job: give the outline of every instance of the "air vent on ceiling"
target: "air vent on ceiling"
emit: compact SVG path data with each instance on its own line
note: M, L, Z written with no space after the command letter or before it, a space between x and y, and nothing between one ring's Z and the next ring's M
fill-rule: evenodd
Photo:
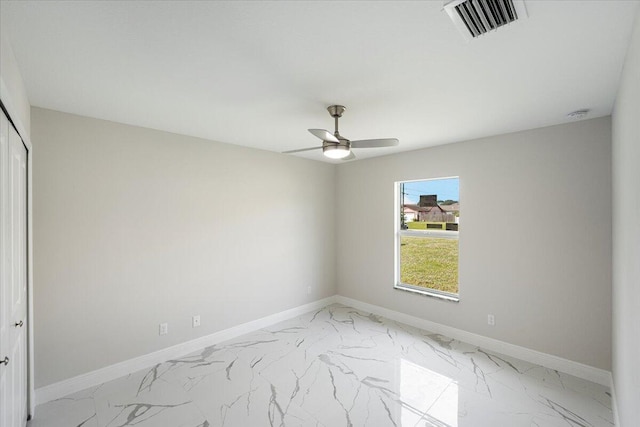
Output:
M527 13L523 0L452 0L443 7L466 40L470 40L508 24L521 19L527 18Z

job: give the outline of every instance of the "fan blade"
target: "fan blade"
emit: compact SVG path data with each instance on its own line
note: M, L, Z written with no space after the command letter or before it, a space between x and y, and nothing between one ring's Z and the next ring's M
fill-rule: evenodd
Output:
M345 157L339 160L345 161L350 160L351 160L356 158L355 154L351 151L348 156Z
M399 140L395 138L388 138L386 139L377 139L363 140L351 141L351 148L369 148L390 147L399 145Z
M312 147L308 148L291 150L282 152L284 154L288 154L300 152L309 151L317 149L321 149L324 147L320 146L317 146L319 147Z
M324 141L328 141L336 143L340 142L333 134L326 130L322 129L309 129L307 130L315 136Z

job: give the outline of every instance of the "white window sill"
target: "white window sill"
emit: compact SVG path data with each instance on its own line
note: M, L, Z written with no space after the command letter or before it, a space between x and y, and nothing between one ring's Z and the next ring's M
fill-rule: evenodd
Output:
M455 294L446 293L410 285L402 284L394 284L394 289L400 290L413 293L419 294L425 296L438 298L446 301L458 303L459 301L459 296Z

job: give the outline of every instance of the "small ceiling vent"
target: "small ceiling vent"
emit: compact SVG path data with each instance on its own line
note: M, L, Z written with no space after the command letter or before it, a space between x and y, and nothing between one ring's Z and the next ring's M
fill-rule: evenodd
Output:
M467 41L497 29L500 27L528 17L523 0L453 0L445 5L444 9Z

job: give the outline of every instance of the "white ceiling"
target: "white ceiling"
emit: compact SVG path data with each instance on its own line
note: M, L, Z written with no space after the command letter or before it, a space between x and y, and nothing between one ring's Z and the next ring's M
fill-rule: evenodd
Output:
M526 0L529 18L466 44L442 8L443 1L189 2L13 2L1 1L0 11L27 87L30 102L36 106L278 152L320 144L306 128L332 128L333 121L324 108L335 103L348 106L339 129L349 139L399 137L400 147L355 150L359 159L474 138L567 122L566 113L583 108L592 109L589 118L611 114L638 1L538 1ZM299 155L326 161L319 151Z

